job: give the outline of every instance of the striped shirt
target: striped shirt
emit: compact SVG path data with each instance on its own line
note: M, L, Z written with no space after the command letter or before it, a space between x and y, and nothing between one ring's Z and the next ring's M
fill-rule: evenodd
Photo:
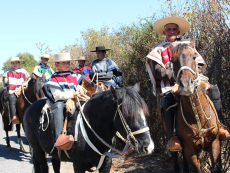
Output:
M64 72L56 71L51 77L44 85L43 87L47 87L50 89L50 93L49 94L53 97L55 101L62 100L66 100L72 98L74 98L74 92L76 92L78 88L82 87L81 86L77 84L78 79L82 76L70 71Z
M30 75L29 74L25 69L21 68L16 69L12 68L11 68L9 69L8 69L4 72L3 77L7 77L8 79L9 86L8 86L9 94L12 94L19 89L19 88L22 84L22 83L28 79ZM6 87L7 85L3 81L4 86Z

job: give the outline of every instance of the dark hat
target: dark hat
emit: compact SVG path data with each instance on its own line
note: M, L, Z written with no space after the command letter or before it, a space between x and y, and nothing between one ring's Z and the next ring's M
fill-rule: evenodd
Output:
M99 51L105 51L110 50L112 49L105 49L105 47L103 46L99 46L95 48L97 49L90 52L94 52Z

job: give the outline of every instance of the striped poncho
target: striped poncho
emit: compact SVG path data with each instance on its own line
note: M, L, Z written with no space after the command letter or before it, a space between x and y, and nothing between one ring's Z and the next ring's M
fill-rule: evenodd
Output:
M82 74L83 75L84 75L89 79L90 79L89 75L91 70L92 69L88 66L81 67L80 66L76 67L73 71L73 72L78 73L81 71L83 71Z
M81 76L76 73L69 71L64 72L56 71L51 77L44 85L43 88L49 88L45 90L48 91L45 93L46 97L52 101L53 102L55 102L59 100L67 100L71 98L74 98L74 92L76 92L78 88L82 87L79 84L78 86L78 81Z
M8 84L9 84L8 86L9 94L12 94L19 89L23 82L25 82L30 76L29 74L25 69L21 68L16 69L12 68L8 69L4 72L4 73L2 77L4 77L8 78ZM3 84L5 87L8 85L3 82Z

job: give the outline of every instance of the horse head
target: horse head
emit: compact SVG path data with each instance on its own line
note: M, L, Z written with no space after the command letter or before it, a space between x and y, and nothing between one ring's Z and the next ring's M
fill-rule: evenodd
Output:
M173 65L173 70L176 83L178 83L180 87L180 94L183 95L188 96L194 93L196 80L198 76L198 65L196 59L199 55L195 48L195 42L192 42L188 44L176 44L175 46L173 43L170 47L171 53L172 51L172 56L171 61Z
M150 136L149 128L146 120L145 115L148 115L148 108L146 104L143 99L142 99L138 93L140 89L140 86L141 85L137 84L132 87L124 87L119 89L115 89L111 86L111 91L115 100L116 100L117 104L117 110L114 119L114 125L116 129L121 135L122 137L132 143L132 144L139 153L143 155L148 154L152 152L154 148L154 144Z
M31 80L35 87L34 88L34 94L35 94L37 99L44 98L45 96L42 90L42 88L46 81L46 79L42 77L39 77L34 74L32 74L32 78Z

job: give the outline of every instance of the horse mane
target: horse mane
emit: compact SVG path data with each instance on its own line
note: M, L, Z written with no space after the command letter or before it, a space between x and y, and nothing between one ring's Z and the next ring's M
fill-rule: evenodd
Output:
M138 119L140 112L139 113L140 108L142 109L144 114L147 115L149 114L148 107L147 105L140 95L131 87L124 87L118 90L122 91L121 92L122 102L122 111L125 117L129 117L128 116L132 119Z

